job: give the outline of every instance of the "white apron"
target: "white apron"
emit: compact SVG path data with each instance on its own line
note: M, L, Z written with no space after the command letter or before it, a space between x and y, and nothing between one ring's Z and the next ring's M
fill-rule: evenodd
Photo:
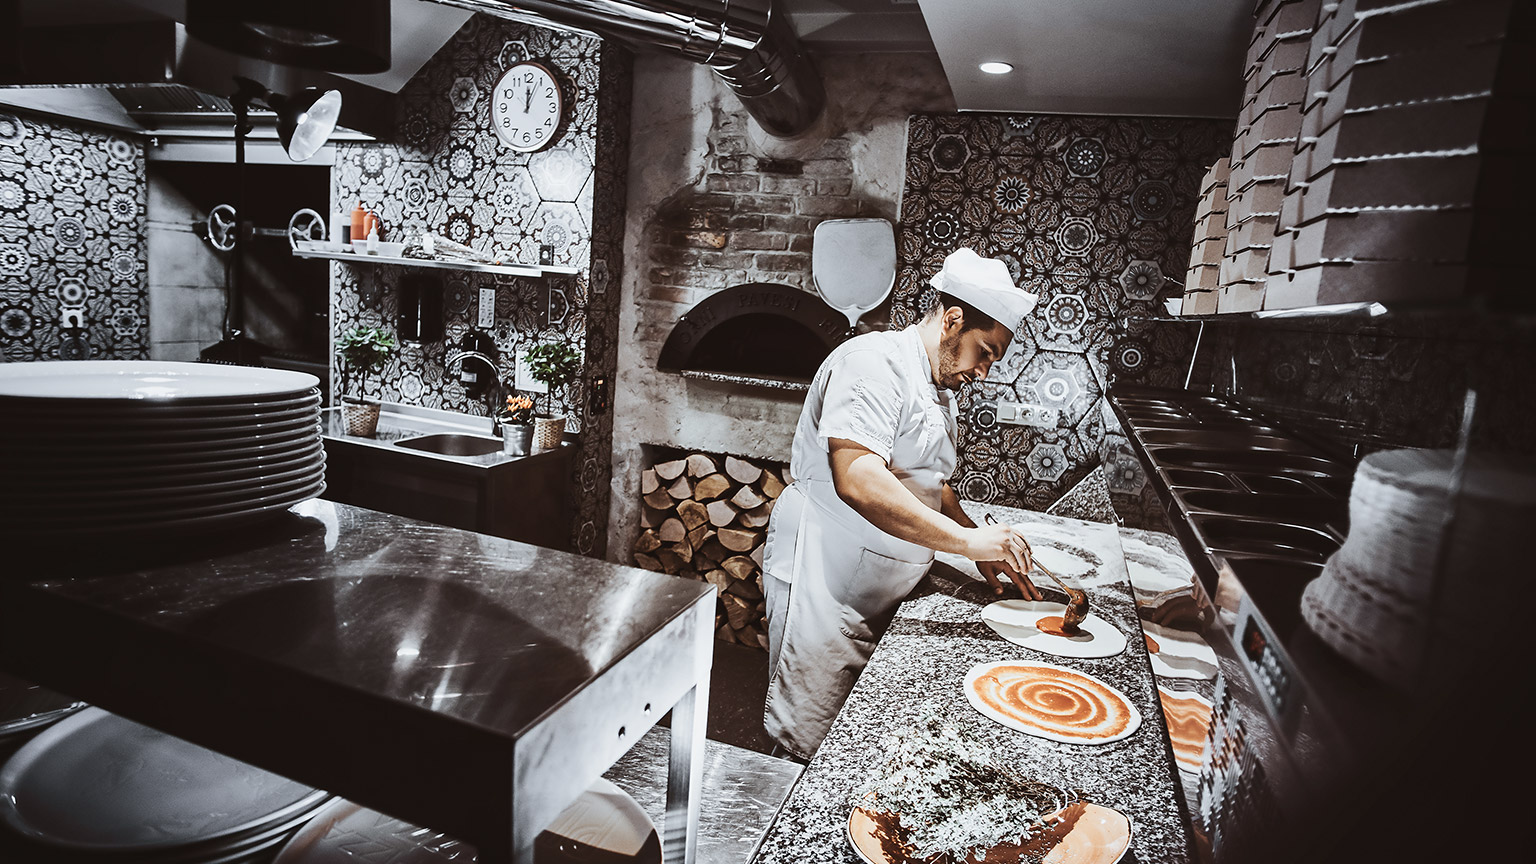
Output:
M892 537L857 515L838 497L830 480L795 480L777 500L765 555L765 583L770 611L771 670L764 715L765 730L792 754L808 760L820 745L900 603L932 565L933 550ZM925 435L941 441L927 449L937 457L927 467L941 470L895 471L899 479L927 505L939 510L943 483L956 462L953 413L936 405L924 412ZM793 577L787 583L771 574L786 573Z

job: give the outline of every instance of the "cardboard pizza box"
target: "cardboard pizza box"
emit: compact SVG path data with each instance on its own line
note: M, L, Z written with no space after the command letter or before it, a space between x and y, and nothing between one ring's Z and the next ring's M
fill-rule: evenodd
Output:
M1217 299L1217 314L1258 311L1263 308L1263 299L1266 286L1263 278L1256 280L1248 280L1233 282L1222 286Z
M1216 265L1205 265L1201 264L1190 268L1186 276L1185 286L1187 291L1195 290L1204 291L1211 291L1220 287L1220 268Z
M1209 315L1217 313L1219 290L1195 290L1185 292L1180 314L1186 316L1195 315Z
M1335 261L1322 263L1268 276L1265 286L1263 309L1288 309L1356 302L1380 302L1390 307L1394 303L1420 304L1455 300L1465 294L1469 270L1465 265L1394 261L1376 262Z

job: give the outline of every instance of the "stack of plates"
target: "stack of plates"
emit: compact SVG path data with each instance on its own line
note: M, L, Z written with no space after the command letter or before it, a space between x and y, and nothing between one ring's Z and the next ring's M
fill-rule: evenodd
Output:
M291 371L208 364L143 361L68 361L60 362L0 364L0 413L7 419L0 431L0 482L8 492L0 504L0 530L23 537L141 534L146 531L223 526L279 510L320 494L324 488L324 453L319 434L320 397L315 376Z
M38 730L85 707L85 703L41 687L0 670L0 747L13 737Z
M191 864L231 864L266 858L331 798L327 794L92 707L48 728L17 751L0 770L0 852L16 850L5 859L52 864L59 862Z

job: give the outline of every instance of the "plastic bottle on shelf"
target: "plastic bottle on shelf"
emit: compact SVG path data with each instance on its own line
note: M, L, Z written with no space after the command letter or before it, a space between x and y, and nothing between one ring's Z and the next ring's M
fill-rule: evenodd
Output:
M366 240L367 235L367 223L368 211L364 209L361 199L351 212L351 240L356 241Z
M377 223L375 222L372 226L366 239L366 253L372 255L377 255L379 250L379 240L378 236Z

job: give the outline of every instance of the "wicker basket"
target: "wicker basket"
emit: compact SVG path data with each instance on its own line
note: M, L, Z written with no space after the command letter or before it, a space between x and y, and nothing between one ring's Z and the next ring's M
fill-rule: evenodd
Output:
M536 450L545 450L557 447L561 444L566 428L566 416L552 418L544 417L537 417L534 421L534 440L533 445Z
M1525 467L1493 459L1471 458L1456 509L1456 520L1449 537L1445 534L1451 454L1445 450L1399 450L1373 453L1360 462L1351 492L1349 537L1303 594L1300 611L1312 630L1342 656L1379 679L1404 690L1414 690L1430 682L1433 670L1451 667L1515 625L1507 608L1487 601L1518 592L1525 534L1536 515L1536 477Z
M343 415L347 434L359 437L374 437L380 415L380 405L376 403L345 403L343 407Z

